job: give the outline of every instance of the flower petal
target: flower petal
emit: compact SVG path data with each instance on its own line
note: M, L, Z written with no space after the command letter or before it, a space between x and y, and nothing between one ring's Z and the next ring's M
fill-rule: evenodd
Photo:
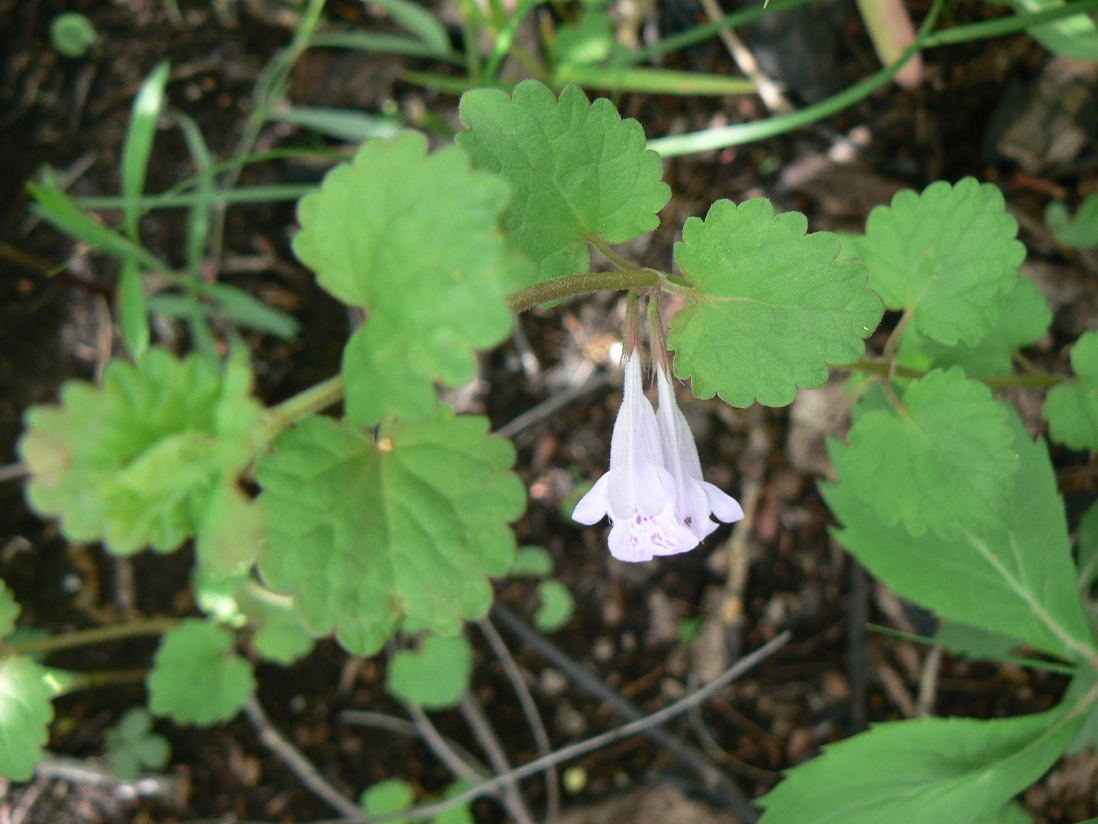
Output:
M607 493L610 473L608 472L599 478L592 487L577 504L572 514L572 518L579 523L587 525L593 525L608 515L609 508L607 498Z
M723 523L732 523L743 519L744 513L741 506L735 499L713 484L703 481L702 486L707 497L713 516Z
M612 556L622 561L631 562L650 561L656 555L671 555L691 550L698 545L698 539L676 521L673 505L669 501L663 511L657 516L646 515L636 512L630 518L615 519L608 541Z

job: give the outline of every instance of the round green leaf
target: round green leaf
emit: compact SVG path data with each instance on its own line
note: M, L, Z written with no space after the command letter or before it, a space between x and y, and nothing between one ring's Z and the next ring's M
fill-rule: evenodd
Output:
M155 714L170 716L179 723L206 726L235 717L255 690L255 681L250 663L231 651L232 637L227 631L214 624L196 619L189 619L164 635L154 658L154 665L147 678L150 708Z
M382 780L368 788L360 795L359 804L368 816L381 816L403 811L411 807L415 797L413 789L406 781L396 778ZM389 824L402 824L407 819L395 819Z
M573 615L575 604L573 596L566 586L558 580L550 579L539 583L537 588L540 604L533 617L534 624L542 631L548 633L555 632L563 627Z
M127 711L121 718L117 727L107 733L105 744L111 760L111 769L120 780L133 780L145 770L156 771L163 769L170 757L170 746L167 739L151 731L152 717L143 707L134 707Z
M726 200L715 202L704 221L691 217L684 226L683 241L675 246L675 261L698 289L693 303L675 315L670 324L669 346L675 350L674 369L680 378L690 378L695 396L706 399L716 394L734 406L748 407L756 400L771 407L791 403L798 387L813 388L823 385L828 376L828 364L847 364L859 359L864 351L863 339L875 329L884 311L879 298L865 288L866 274L859 264L837 260L841 245L834 235L822 232L806 235L806 218L796 211L775 216L770 202L759 197L738 205Z
M889 309L912 311L916 331L949 346L960 340L972 346L991 331L1003 305L1003 297L1014 288L1019 278L1018 268L1025 256L1025 247L1015 239L1018 224L1006 210L1002 193L992 184L980 184L973 178L965 178L954 186L942 181L931 184L920 195L908 189L896 194L890 206L877 206L868 217L864 241L858 244L858 253L870 272L870 286L881 295Z
M1044 404L1043 413L1049 424L1049 434L1052 439L1077 450L1089 450L1098 449L1098 332L1088 332L1078 339L1071 351L1071 363L1077 380L1054 387L1049 393Z
M355 654L373 655L400 627L412 633L427 628L448 636L458 632L464 618L483 618L492 603L492 591L486 575L505 575L514 557L514 537L507 523L523 512L525 493L521 482L509 469L515 457L511 442L487 435L487 419L455 415L442 405L427 420L387 422L376 441L362 428L321 417L309 418L281 436L259 463L260 502L268 518L267 546L260 559L260 571L271 588L293 594L298 613L311 633L325 634L334 628L340 641Z
M451 638L429 635L423 641L418 650L402 650L395 655L389 665L386 686L393 696L403 701L419 705L427 709L441 709L454 706L468 688L472 670L472 649L468 641L461 635Z
M47 682L48 671L28 656L14 656L0 659L0 776L17 781L28 781L33 775L35 766L42 756L42 749L48 741L48 727L53 717L52 699L54 692Z
M862 414L849 432L850 449L845 455L841 478L859 498L871 504L885 525L901 525L914 536L921 536L929 529L947 539L966 529L979 530L1001 522L1007 517L1018 459L1005 407L995 402L987 386L966 379L960 368L945 372L937 370L911 383L903 395L903 414L891 408Z
M523 546L518 549L513 563L508 573L508 577L531 577L542 578L552 574L555 566L552 555L545 548L538 546Z
M408 131L389 143L378 139L363 144L350 164L341 164L326 175L319 192L303 197L297 210L302 229L292 244L299 259L317 273L318 283L342 302L368 310L368 320L347 343L342 370L346 385L346 407L349 417L366 425L377 424L387 412L405 417L429 414L435 402L434 381L457 387L475 376L474 350L495 346L509 336L514 320L506 295L530 283L533 269L504 236L499 224L510 193L507 184L495 176L471 171L465 153L453 147L428 155L425 137Z
M256 440L262 409L250 396L252 377L245 358L231 358L222 376L203 358L195 355L181 361L163 349L150 349L135 366L119 360L108 365L101 388L77 381L63 386L61 406L35 406L26 413L27 430L17 448L32 473L26 492L30 505L42 515L60 517L63 534L73 541L102 540L112 553L129 554L150 545L159 551L171 551L201 529L216 491L232 483L258 450Z
M611 101L599 98L592 105L578 86L566 86L559 99L545 85L529 79L516 86L512 95L493 89L477 89L463 94L459 113L468 130L459 134L456 143L468 152L476 168L497 173L510 183L515 193L506 215L506 228L539 267L539 281L590 271L589 240L601 239L610 244L623 243L659 226L657 214L670 199L670 188L663 182L660 156L647 148L642 128L634 119L623 120Z
M2 580L0 580L0 640L6 639L15 629L15 623L21 610L12 592Z
M56 15L51 21L49 33L51 44L63 56L76 59L84 57L97 39L98 35L93 23L84 15L77 12L67 12Z

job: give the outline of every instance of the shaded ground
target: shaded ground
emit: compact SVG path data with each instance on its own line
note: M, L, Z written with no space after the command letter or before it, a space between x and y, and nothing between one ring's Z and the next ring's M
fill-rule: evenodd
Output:
M818 434L833 413L826 392L790 410L732 410L716 402L687 404L709 479L742 497L753 483L758 495L754 533L730 570L727 526L694 553L648 566L611 563L597 529L579 530L560 511L577 483L603 467L618 388L594 388L518 433L519 469L530 490L530 508L516 527L520 542L548 546L577 601L576 617L553 639L565 652L647 713L692 689L705 670L790 628L794 643L675 729L728 772L748 797L763 793L787 769L869 722L903 717L918 697L924 650L859 631L865 619L914 630L919 622L868 582L826 535L830 521L810 473L821 470ZM293 7L274 2L179 2L184 22L172 21L173 3L150 0L63 2L0 0L0 236L7 245L0 259L0 465L12 462L23 408L53 398L62 379L93 376L102 353L113 270L102 258L81 259L52 280L42 273L71 255L70 244L29 217L23 185L43 162L68 172L75 195L117 192L117 156L133 92L162 58L172 59L171 103L196 118L218 158L232 151L262 63L289 38ZM1009 90L1017 95L1042 72L1048 56L1025 37L930 52L924 84L910 93L891 89L829 121L792 136L669 163L666 175L674 193L660 229L634 251L645 262L664 267L681 223L719 198L764 195L808 213L812 229L861 228L866 212L901 188L972 174L1002 185L1031 252L1028 267L1057 308L1054 332L1031 356L1062 369L1064 344L1098 323L1095 262L1059 256L1039 214L1048 196L1076 198L1098 187L1093 134L1073 157L1023 167L1002 153L1000 134L1023 115L998 108ZM172 742L173 800L125 802L84 782L41 780L25 786L0 785L0 816L35 822L222 819L306 821L332 815L260 742L252 725L242 719L204 731L158 724ZM26 511L17 483L0 482L0 573L24 607L23 622L60 631L133 617L192 613L187 552L117 563L96 548L71 546ZM342 710L363 709L403 716L383 690L380 661L350 661L332 642L321 642L313 655L293 669L259 666L259 699L273 721L335 786L352 796L368 784L395 774L435 791L449 779L426 747L403 735L348 724ZM288 252L292 205L235 208L229 220L228 256L238 262L266 258L265 265L232 281L290 310L304 323L303 337L292 346L255 338L262 395L273 402L334 373L348 325L341 308L318 291ZM465 401L501 426L539 403L581 385L620 333L620 308L612 295L523 316L524 339L484 358L484 391ZM837 3L817 12L812 49L790 49L791 33L758 28L753 41L767 70L787 77L793 98L802 104L832 93L877 67L850 5ZM428 105L450 120L455 101L400 83L393 60L322 54L309 57L293 80L297 103L373 108L390 96L406 112ZM937 683L936 713L992 717L1046 709L1059 698L1065 680L1055 675L945 659ZM576 803L667 780L702 795L700 784L661 748L636 737L580 759L567 800ZM618 725L620 718L546 665L539 652L508 637L558 745ZM90 763L102 751L103 735L125 709L145 700L140 686L87 691L58 702L50 752ZM766 115L758 101L626 96L619 105L654 135ZM1025 799L1041 822L1076 822L1097 814L1098 758L1086 753L1059 764ZM480 657L475 690L517 764L537 755L530 733L500 667L478 634L471 632ZM50 17L64 8L85 11L104 37L95 56L80 62L57 57L44 36ZM54 658L62 667L123 669L146 666L152 642L130 642ZM1075 518L1098 491L1093 458L1058 451L1059 476ZM177 129L159 134L148 189L163 190L193 172ZM153 250L175 260L184 228L180 212L146 218L142 228ZM678 68L731 72L731 61L717 45L704 45L673 59ZM316 170L274 162L246 172L242 184L316 178ZM515 582L499 591L503 602L525 617L534 609L532 586ZM724 593L740 596L740 613L725 637L715 615ZM858 163L839 167L828 156L848 135L860 143ZM437 725L471 749L475 746L458 715L440 714ZM274 127L264 134L265 145L317 139ZM331 2L330 18L361 21L361 6ZM534 779L522 785L535 808L544 801L544 784ZM494 805L481 801L477 820L502 821ZM680 634L684 626L701 630L688 647Z

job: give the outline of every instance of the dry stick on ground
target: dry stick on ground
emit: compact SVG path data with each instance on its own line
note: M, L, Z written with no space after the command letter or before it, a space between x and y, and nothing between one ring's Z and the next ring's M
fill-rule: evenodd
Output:
M850 731L852 735L865 731L868 725L868 697L869 669L867 643L870 595L870 585L868 573L854 556L848 555L850 566L850 587L847 635L849 658L850 706Z
M444 801L418 806L401 812L376 816L373 820L374 824L400 820L432 817L476 799L491 790L543 771L549 766L567 761L641 733L649 735L660 725L693 706L708 699L779 650L791 640L791 633L786 631L753 652L739 660L723 674L708 685L662 709L612 730L568 746L483 782ZM747 821L756 822L759 814L740 797L744 810L736 813ZM684 746L671 736L666 736L674 743ZM618 702L625 700L611 693ZM329 824L330 820L312 824ZM719 770L707 765L719 775Z
M470 692L466 691L459 701L458 708L497 774L505 774L510 772L512 768L496 735L482 709ZM518 824L534 824L534 818L520 792L517 779L503 784L503 799L509 813Z
M488 619L478 620L478 625L501 664L515 692L534 737L539 756L545 756L552 750L547 731L528 685L518 665L502 637ZM559 815L560 797L556 768L552 766L545 771L547 803L546 820L547 824L555 824Z
M506 606L497 601L492 610L492 617L524 644L533 648L549 663L567 675L583 692L609 704L622 716L633 722L645 717L634 705L612 690L542 634L531 628ZM650 740L669 751L674 757L694 771L720 804L730 809L746 823L754 824L760 816L736 785L706 756L663 729L651 727L641 730Z
M302 782L306 787L345 817L360 821L369 821L358 805L344 795L320 775L318 771L305 755L281 734L269 721L257 698L253 695L245 706L244 712L258 733L261 743L280 759Z
M435 755L456 777L478 783L484 780L485 776L459 756L456 752L442 736L421 707L415 704L407 703L406 707L420 736Z
M920 676L919 687L915 707L915 718L922 718L932 714L936 699L938 679L943 657L943 647L934 645L929 651L924 661L924 665Z
M345 710L339 714L339 721L347 724L381 729L412 737L417 737L421 735L420 728L415 724L405 719L377 712L362 710ZM444 744L455 753L460 760L474 769L480 774L486 774L487 770L473 755L452 740L442 737Z

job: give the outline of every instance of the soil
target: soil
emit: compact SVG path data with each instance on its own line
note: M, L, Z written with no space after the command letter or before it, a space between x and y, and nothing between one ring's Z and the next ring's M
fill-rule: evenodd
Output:
M730 529L724 526L695 553L633 567L610 561L599 529L580 529L561 512L580 479L602 472L620 389L610 380L576 392L621 334L619 297L603 295L524 315L516 341L484 357L478 389L453 396L461 410L485 413L497 429L547 399L571 392L572 400L517 433L518 471L530 490L529 507L515 528L520 543L547 546L577 604L574 618L550 639L560 650L646 714L697 687L706 672L790 629L795 640L698 712L668 726L729 774L747 799L763 794L790 768L869 723L905 717L916 699L927 653L923 647L864 631L865 621L925 632L928 618L877 588L827 535L831 520L816 488L822 432L842 427L826 388L790 409L733 410L716 402L684 401L709 479L731 492L758 490L755 524L746 545L747 579L729 632L716 615L739 570L729 568ZM171 104L195 119L218 159L231 154L248 111L253 84L264 64L291 36L296 4L265 0L0 0L0 466L13 463L23 409L55 398L64 379L93 379L110 344L109 314L115 269L104 257L73 255L73 244L32 216L24 186L47 165L62 172L73 195L111 194L118 190L118 155L133 93L158 61L172 61ZM1057 308L1053 332L1029 356L1049 368L1065 369L1065 346L1098 322L1098 266L1086 255L1063 256L1044 227L1040 211L1051 196L1075 200L1098 188L1098 149L1090 123L1072 157L1051 156L1040 142L1021 154L1001 138L1025 117L1026 92L1049 68L1047 52L1020 36L928 52L923 83L910 91L891 87L824 123L772 140L668 162L665 175L674 193L660 228L631 249L642 262L666 268L681 223L717 199L762 196L807 213L811 229L861 229L868 211L900 189L969 175L1001 185L1031 253L1027 267ZM263 743L244 716L209 729L155 724L172 744L162 795L131 800L89 780L43 776L27 784L0 783L0 822L311 821L335 815ZM438 792L451 777L417 738L349 723L349 709L406 717L384 690L384 660L355 660L325 639L306 660L290 668L258 666L258 699L272 722L335 787L351 798L371 783L398 775L425 792ZM138 617L196 614L188 582L190 550L118 561L95 546L72 545L26 509L18 482L0 480L0 573L23 607L21 623L58 632ZM251 335L261 397L272 404L335 373L350 323L342 307L319 290L289 250L293 204L234 207L229 213L226 259L262 264L231 281L294 313L304 330L293 345ZM760 25L747 32L748 45L799 106L849 86L878 67L852 2L827 2L779 27ZM400 80L408 60L310 52L293 76L290 93L298 104L433 112L452 124L457 100ZM564 784L565 805L575 808L654 784L709 803L716 797L664 747L638 736L573 761ZM987 718L1044 710L1060 699L1064 676L944 657L933 712ZM543 653L501 630L531 685L555 747L621 724L620 716L546 663ZM100 768L104 736L128 707L145 703L144 689L136 683L81 692L58 700L48 751L89 771ZM767 116L759 100L623 95L617 103L652 136ZM1064 759L1023 796L1037 822L1065 824L1098 815L1098 756L1089 751ZM471 631L478 658L474 687L514 765L535 758L538 750L504 671L479 633ZM134 640L52 657L49 663L84 670L147 667L154 642ZM48 45L48 21L67 9L87 13L102 37L89 57L63 59ZM1098 492L1095 457L1054 450L1073 525ZM178 128L159 132L147 190L162 191L193 172ZM162 210L143 219L142 232L153 251L180 263L185 213ZM671 67L728 73L736 68L715 40L668 59ZM250 166L242 185L317 179L319 171L288 160ZM537 603L532 583L510 582L497 587L499 600L528 621ZM379 25L356 1L331 0L326 19L345 25ZM316 145L317 136L273 125L260 137L263 146ZM434 715L440 730L474 752L478 745L456 712ZM660 13L664 29L700 19L690 0L679 0ZM650 805L614 800L597 821L625 815L640 822ZM545 782L535 777L521 787L535 811L546 802ZM668 813L664 820L729 821L712 810ZM474 805L477 821L506 820L493 801ZM993 15L983 4L958 4L958 21ZM1033 398L1018 396L1034 427ZM929 3L908 3L917 20Z

